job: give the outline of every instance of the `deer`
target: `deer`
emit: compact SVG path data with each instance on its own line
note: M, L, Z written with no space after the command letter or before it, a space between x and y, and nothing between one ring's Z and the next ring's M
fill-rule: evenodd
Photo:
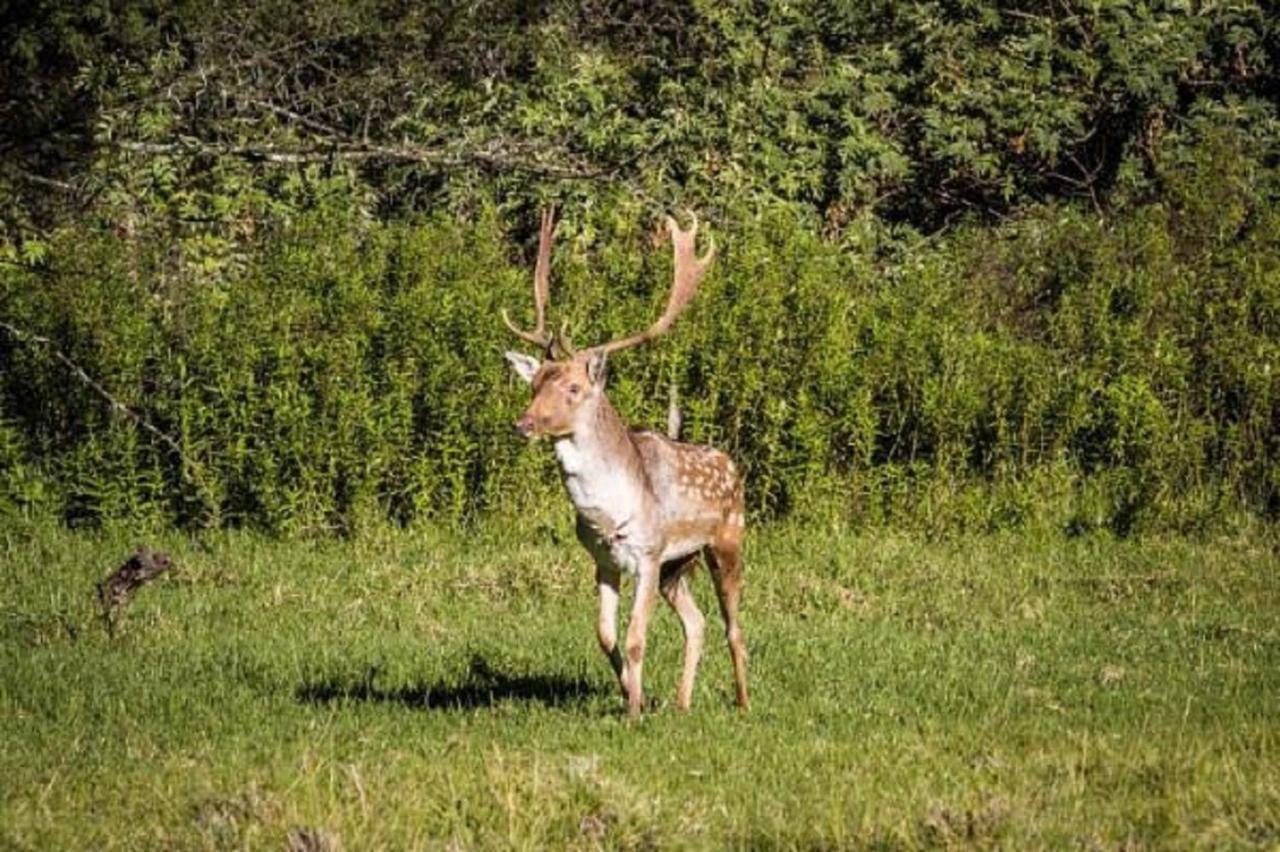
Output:
M738 614L743 575L744 489L742 476L728 455L710 446L682 442L652 430L628 427L605 393L607 359L612 354L647 343L665 334L690 302L716 257L714 239L701 257L696 251L697 216L685 230L670 215L664 219L673 249L673 282L663 314L645 331L575 351L565 330L546 332L552 245L557 225L554 210L543 210L533 279L534 329L522 331L503 310L502 321L518 338L542 350L542 359L512 350L504 354L512 369L532 390L531 402L514 424L516 433L528 441L551 440L565 487L576 511L576 536L594 561L599 607L596 635L625 699L628 718L639 717L644 701L642 678L648 626L659 596L673 609L681 623L684 642L683 668L675 699L677 710L688 712L704 641L705 619L693 596L689 578L700 554L704 557L718 600L732 663L737 708L748 709L747 652ZM634 579L635 591L624 644L619 650L617 618L624 575Z

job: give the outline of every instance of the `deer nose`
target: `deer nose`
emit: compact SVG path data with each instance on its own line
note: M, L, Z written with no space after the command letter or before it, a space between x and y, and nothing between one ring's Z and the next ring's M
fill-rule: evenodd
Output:
M514 429L521 437L528 438L532 436L534 429L534 422L532 416L526 415L516 421L514 425Z

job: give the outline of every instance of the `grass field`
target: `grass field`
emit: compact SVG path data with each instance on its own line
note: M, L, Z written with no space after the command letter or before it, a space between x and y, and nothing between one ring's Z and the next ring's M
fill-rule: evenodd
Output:
M752 657L753 710L743 717L732 709L728 656L717 632L709 643L690 715L670 708L679 666L679 625L665 608L656 619L645 677L657 707L629 724L594 639L594 591L586 558L559 522L505 541L499 529L478 533L386 532L344 542L284 543L236 532L193 540L175 534L75 533L43 528L1 530L4 593L0 602L0 849L285 848L290 833L350 849L575 847L904 848L930 847L1269 848L1280 846L1280 563L1273 542L1249 536L1204 543L1026 534L952 541L781 528L759 532L749 543L744 621ZM113 640L94 615L93 585L143 539L176 557L171 575L141 590ZM717 627L710 585L699 571L694 592Z

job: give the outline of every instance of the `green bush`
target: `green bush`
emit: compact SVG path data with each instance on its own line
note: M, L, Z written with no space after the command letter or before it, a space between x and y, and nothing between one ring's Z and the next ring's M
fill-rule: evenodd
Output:
M1208 529L1245 511L1271 520L1280 512L1280 252L1280 212L1268 203L1271 175L1243 153L1248 139L1224 132L1206 137L1201 157L1163 175L1164 196L1104 219L1076 207L1049 203L995 228L974 223L933 241L909 240L871 228L856 249L818 236L806 216L783 204L745 210L712 223L722 254L702 293L669 337L646 350L619 355L611 365L611 398L633 423L661 424L672 382L681 389L688 440L715 442L741 460L757 516L819 513L861 523L903 523L941 530L1049 523L1073 530ZM0 336L0 504L7 513L54 506L69 523L140 514L187 524L251 525L283 532L347 532L362 524L526 511L558 496L550 453L518 444L508 427L527 397L499 357L514 342L497 319L501 307L527 318L529 265L517 247L530 216L478 212L470 222L441 215L410 223L364 220L340 200L264 229L234 251L197 233L180 240L69 227L52 236L41 259L0 272L4 319L50 340L118 400L178 442L182 457L75 378L46 345ZM569 207L555 258L552 318L566 317L580 346L642 327L660 311L670 274L667 249L652 247L646 221Z

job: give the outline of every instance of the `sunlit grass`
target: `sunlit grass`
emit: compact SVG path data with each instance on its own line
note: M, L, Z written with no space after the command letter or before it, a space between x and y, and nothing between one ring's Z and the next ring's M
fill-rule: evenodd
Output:
M95 617L92 584L122 560L139 538L125 532L79 533L37 528L1 532L4 592L0 616L0 845L18 848L282 848L292 829L325 831L347 849L427 847L856 847L1121 845L1274 847L1280 840L1280 564L1271 546L1243 538L1203 543L1029 534L947 541L784 528L760 532L750 544L745 607L754 707L745 717L733 710L728 655L717 634L708 644L691 714L670 707L679 668L680 630L670 612L656 618L646 678L658 706L637 723L628 723L594 637L594 593L586 557L549 526L517 535L494 528L477 533L383 532L346 542L286 543L234 532L195 540L171 533L146 537L176 558L172 575L140 591L113 640ZM708 582L700 575L694 589L713 626L718 623Z

